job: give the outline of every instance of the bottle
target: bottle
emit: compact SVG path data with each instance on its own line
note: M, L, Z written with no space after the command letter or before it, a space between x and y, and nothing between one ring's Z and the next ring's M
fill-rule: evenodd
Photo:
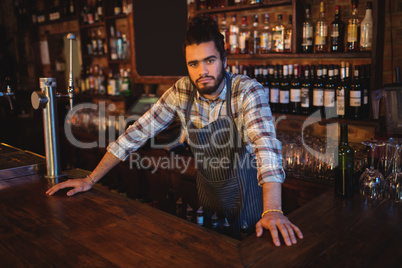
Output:
M349 103L349 84L346 77L346 67L345 62L341 62L340 80L339 84L337 88L336 96L337 106L337 117L341 119L344 119L348 117L346 107L348 107Z
M318 53L324 52L322 53L328 52L328 23L326 18L325 17L325 6L324 2L320 2L320 17L316 23L315 47L315 52Z
M354 190L354 150L349 146L348 141L348 128L347 124L341 124L340 135L340 141L336 157L338 161L337 165L335 168L335 173L334 184L335 196L343 198L349 198L353 196Z
M362 100L364 96L363 94L363 90L361 86L360 78L359 77L360 67L359 65L355 65L354 70L354 76L350 87L349 116L351 119L355 119L359 120L362 119L363 115L362 114L363 110L362 105L363 101Z
M348 52L352 52L359 51L360 47L359 45L360 31L360 20L358 14L358 0L352 0L352 15L350 19L349 19L347 31L347 50Z
M203 208L201 205L200 207L197 211L197 224L201 226L205 225L204 224L204 215Z
M270 95L269 99L270 101L270 105L272 112L279 112L279 87L280 85L278 77L279 69L280 68L277 64L273 70L273 79L271 80L270 89Z
M249 28L247 22L247 16L243 16L242 19L241 27L239 33L239 43L240 53L242 54L246 54L250 52L248 50L249 46L250 33Z
M98 0L96 4L96 11L97 21L103 21L103 15L104 17L103 10L103 2L102 0Z
M118 90L117 81L112 71L109 74L107 90L107 94L111 96L117 95Z
M260 37L260 32L258 20L258 15L257 13L254 17L254 19L251 32L250 34L249 47L249 53L252 54L260 54L260 46L261 42Z
M271 52L272 44L272 35L271 30L269 24L269 18L268 14L265 14L264 16L264 20L263 29L261 30L260 39L261 42L260 47L260 53L262 54L266 54Z
M360 45L360 50L363 51L371 51L372 47L372 37L373 27L372 6L372 2L368 0L366 7L366 13L364 18L361 23Z
M310 17L311 12L311 8L309 4L308 4L305 11L306 13L306 17L302 27L303 31L302 38L302 51L308 53L312 53L314 49L313 38L314 33L313 24Z
M330 52L344 52L344 40L345 28L345 24L341 19L341 14L340 7L338 4L335 8L335 18L333 22L331 23L330 46Z
M123 75L121 87L121 94L124 96L130 96L131 94L131 90L130 85L131 83L129 74L129 70L125 70L123 73Z
M129 58L129 43L127 37L127 35L126 34L122 34L122 59L125 60Z
M265 94L267 98L268 102L269 102L269 84L270 79L269 70L270 66L266 65L263 70L263 73L262 84L264 88Z
M328 70L328 77L327 81L325 85L324 94L324 100L325 114L326 118L330 118L335 117L337 113L335 104L336 96L336 88L334 72L334 66L332 65L331 64Z
M92 1L88 0L87 3L87 20L88 24L93 24L95 22L94 19L94 7L92 3Z
M282 14L278 14L277 18L277 22L272 30L272 41L273 39L272 51L277 52L284 52L284 42L285 28L282 21Z
M116 43L117 59L121 60L122 58L123 60L123 40L121 34L120 30L119 32L118 30L117 35Z
M367 73L366 65L360 65L359 79L360 79L362 91L362 119L366 119L368 117L369 113L368 97L369 93L368 82L366 78L366 71Z
M193 209L188 203L187 205L186 214L186 218L188 221L192 221L193 213Z
M220 33L224 36L225 48L226 52L228 53L230 52L229 35L229 31L227 27L226 19L226 15L224 13L221 18L220 25L219 24L219 29Z
M212 223L212 230L216 230L216 232L219 228L219 219L217 215L217 212L216 212L212 215L211 219Z
M105 77L102 66L99 67L98 76L98 82L99 94L104 95L106 94L106 87L105 82L106 78Z
M115 0L114 3L114 7L113 12L114 10L114 15L120 15L122 11L122 4L121 0Z
M322 117L324 114L324 87L322 75L322 65L318 65L317 71L317 75L313 90L313 106L314 112L320 109L320 113Z
M176 202L176 213L175 211L176 216L180 218L184 218L183 211L183 204L182 197L181 198L180 196Z
M117 50L117 46L115 34L114 27L112 26L110 26L110 39L109 37L110 45L110 54L111 60L116 60L118 59Z
M244 219L241 226L240 234L241 240L245 239L250 233L249 227L246 221Z
M69 15L74 15L75 13L75 11L74 0L70 0L69 3Z
M233 14L232 17L232 23L230 26L230 53L232 54L236 54L240 53L240 50L238 42L239 28L237 25L236 16L236 14Z
M310 79L310 69L309 65L305 65L304 68L304 75L301 86L301 114L305 115L309 115L311 113L312 105L312 90L311 86L312 86Z
M290 105L289 98L290 92L289 79L288 81L289 69L287 64L283 65L283 73L280 77L279 79L281 80L280 89L280 112L283 113L288 113L289 109L289 103Z
M298 114L300 113L301 105L301 85L300 81L301 65L295 64L294 65L294 76L292 80L291 79L290 92L290 113L294 114Z
M288 18L288 24L285 29L284 42L284 52L290 53L291 51L292 53L292 15L289 15Z

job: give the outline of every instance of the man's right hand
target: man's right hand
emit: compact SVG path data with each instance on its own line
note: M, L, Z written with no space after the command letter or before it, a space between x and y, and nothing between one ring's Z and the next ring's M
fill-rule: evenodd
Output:
M91 189L93 185L91 180L87 177L86 178L76 179L70 179L64 182L58 184L54 186L47 191L46 192L47 195L52 195L58 191L65 188L74 188L67 192L67 196L72 196L77 193L87 191Z

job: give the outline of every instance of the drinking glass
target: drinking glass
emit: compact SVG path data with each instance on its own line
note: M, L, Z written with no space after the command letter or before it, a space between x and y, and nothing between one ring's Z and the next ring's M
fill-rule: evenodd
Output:
M365 141L361 144L371 147L371 158L370 168L367 168L360 177L359 181L360 187L360 194L367 199L373 199L371 200L381 199L383 195L384 179L383 175L381 174L379 170L374 168L374 161L375 149L380 146L384 146L383 142L375 141Z
M401 144L390 143L389 146L393 147L395 148L394 155L393 168L393 172L389 175L387 177L385 181L384 190L385 196L386 198L396 202L397 203L402 202L402 179L401 162L400 164L401 158L400 159L401 153Z

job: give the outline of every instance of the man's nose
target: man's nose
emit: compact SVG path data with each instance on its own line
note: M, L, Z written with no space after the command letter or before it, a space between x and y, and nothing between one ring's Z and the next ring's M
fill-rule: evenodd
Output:
M199 73L200 77L202 77L208 75L209 73L208 67L206 63L203 62L199 65L200 67Z

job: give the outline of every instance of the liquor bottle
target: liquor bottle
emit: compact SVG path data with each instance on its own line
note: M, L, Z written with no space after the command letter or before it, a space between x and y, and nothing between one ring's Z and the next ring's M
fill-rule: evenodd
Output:
M349 146L348 141L348 128L347 124L341 124L340 135L340 141L336 157L338 162L335 168L335 173L334 184L335 196L343 198L348 198L352 197L355 189L354 184L354 150Z
M270 96L269 101L270 99L270 105L272 112L279 112L279 89L280 83L278 78L279 68L280 68L279 65L276 65L273 71L274 72L273 79L271 79L270 88Z
M337 117L341 119L343 119L348 118L347 109L345 108L349 106L349 84L346 77L346 67L345 62L341 62L340 81L338 85L336 94L337 94L336 98L337 104Z
M352 0L352 15L350 19L349 20L347 30L347 50L348 52L352 52L359 51L360 47L359 45L360 31L360 20L358 14L358 0Z
M242 19L241 27L239 31L239 43L240 53L242 54L246 54L250 51L248 51L249 45L250 33L247 21L247 16L243 16Z
M311 20L310 16L311 12L311 8L309 4L307 5L306 6L306 17L302 27L303 31L302 47L302 51L308 53L312 53L314 49L313 38L314 32L313 27L313 23Z
M292 15L289 15L288 18L288 24L285 29L284 42L284 52L290 53L291 51L292 53Z
M260 46L261 42L260 37L260 32L258 20L258 15L257 13L254 17L254 19L250 36L249 47L249 53L252 54L259 54L260 52Z
M192 221L193 213L193 209L188 203L187 205L186 214L186 218L188 221Z
M260 42L261 40L260 47L260 52L261 54L265 54L271 52L272 42L272 35L271 30L269 24L269 18L268 14L265 14L264 17L264 22L263 27L260 34Z
M124 96L130 96L131 94L131 83L129 75L129 70L125 70L123 73L122 84L121 90L121 94Z
M310 78L310 66L305 64L304 69L304 75L301 86L301 114L305 115L309 115L311 113L312 105L312 90L311 86L312 86Z
M336 87L334 73L334 66L332 65L331 64L328 70L328 77L327 81L325 85L324 94L324 100L325 114L326 118L329 118L336 117L337 112L336 111L335 101L336 99Z
M236 14L233 14L232 17L232 23L230 26L230 53L233 54L238 54L240 51L238 40L239 31L239 27L237 25L237 19Z
M122 58L123 60L123 41L122 36L120 31L117 31L116 47L117 53L117 59L121 60Z
M366 66L368 65L361 65L360 68L359 78L361 82L362 92L363 96L362 94L362 119L364 119L368 117L369 113L369 104L368 106L369 100L369 87L368 89L369 84L366 78L366 73L367 71Z
M115 95L118 90L117 83L117 81L114 76L112 71L110 71L108 81L107 90L107 94L112 96Z
M289 103L290 87L288 78L289 72L288 65L284 64L286 65L283 65L283 72L279 79L280 79L281 82L280 87L280 112L283 113L288 113L289 109L289 107L290 101Z
M99 94L104 95L106 94L106 87L105 83L106 79L104 74L102 66L100 66L99 69L98 76L98 80Z
M345 28L345 24L341 19L341 14L340 7L338 4L335 8L335 18L333 22L331 23L330 44L330 52L344 52L344 42Z
M103 13L103 2L102 0L98 0L96 4L96 11L95 11L96 13L97 21L103 21L104 14Z
M359 77L360 67L359 65L355 65L354 68L354 75L350 88L350 94L349 113L349 117L352 119L358 119L358 120L362 119L362 111L363 113L362 104L363 94L360 79Z
M285 28L282 21L282 14L278 14L277 18L277 22L272 30L272 38L273 40L272 51L277 52L283 52L284 50L284 42Z
M200 207L197 211L197 224L201 226L205 225L204 224L204 215L203 208L201 205Z
M290 113L295 114L300 114L301 110L301 86L300 79L301 69L301 65L295 64L294 65L294 76L290 84Z
M69 3L69 15L74 15L75 13L75 11L74 0L70 0Z
M325 17L325 6L324 2L320 2L320 17L316 23L315 45L315 52L318 53L324 52L328 52L328 23L326 18Z
M269 103L269 80L270 82L269 70L270 66L266 65L263 70L263 80L262 84L264 88L265 94L267 98L267 99Z
M372 38L373 26L372 7L372 3L373 2L369 1L367 3L365 16L361 23L360 47L361 52L362 51L370 51L372 48Z
M112 26L110 26L110 36L109 40L110 44L110 54L111 60L116 60L118 59L117 50L117 45L116 40L114 27Z
M60 4L59 0L54 0L53 2L53 6L50 10L49 15L49 20L52 21L60 19Z
M95 22L94 19L94 8L92 4L92 1L88 0L87 3L87 11L86 16L87 14L87 20L88 24L93 24Z
M229 31L227 27L226 16L227 15L223 14L220 21L219 28L220 33L224 36L225 48L226 52L228 53L230 52L229 35Z
M98 45L97 38L96 29L92 29L91 32L91 54L94 55L98 55Z
M122 12L122 1L120 0L115 0L114 3L114 7L113 12L114 10L114 15L120 15Z
M324 85L322 75L322 65L318 65L317 70L317 74L313 89L313 110L315 113L318 109L319 110L322 117L324 114Z
M217 212L216 212L212 215L211 220L212 230L218 231L219 227L219 219L217 215Z

